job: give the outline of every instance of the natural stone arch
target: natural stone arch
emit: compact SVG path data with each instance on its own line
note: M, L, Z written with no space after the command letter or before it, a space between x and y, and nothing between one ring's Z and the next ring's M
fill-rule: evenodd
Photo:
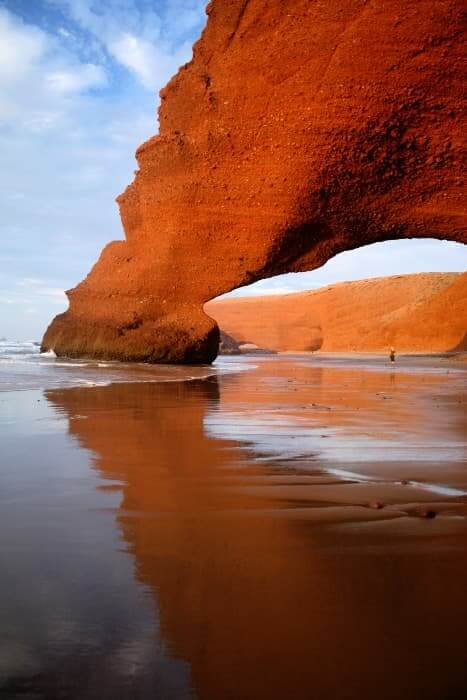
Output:
M44 336L43 349L53 348L57 354L168 362L211 362L217 354L218 328L202 309L204 302L239 286L283 272L313 270L337 253L373 242L406 237L431 237L467 242L462 206L461 158L462 10L461 0L336 0L332 3L306 0L212 0L207 9L209 20L191 60L161 92L160 133L137 149L138 170L134 181L118 199L127 241L110 243L87 278L68 294L71 308L54 320Z

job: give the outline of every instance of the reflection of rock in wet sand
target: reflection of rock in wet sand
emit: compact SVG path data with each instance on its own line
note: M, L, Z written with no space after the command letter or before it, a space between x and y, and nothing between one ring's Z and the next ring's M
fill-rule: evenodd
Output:
M195 696L204 700L276 698L366 698L438 700L442 697L457 698L465 680L463 641L467 569L459 559L466 537L455 522L440 518L430 521L402 518L324 527L303 518L276 517L292 504L271 492L248 488L260 484L290 484L301 472L274 470L266 463L253 463L254 452L241 451L235 441L207 436L203 423L206 414L230 409L225 402L219 407L217 385L208 381L179 384L127 385L48 392L47 399L69 417L69 433L95 455L95 467L105 477L122 483L123 497L117 516L123 536L135 558L135 576L150 587L160 611L162 637L173 654L190 663ZM241 385L249 382L251 391L260 389L253 374L228 379L222 398L230 396L230 408L242 402ZM313 500L309 496L298 506L312 508ZM278 396L271 391L271 405Z

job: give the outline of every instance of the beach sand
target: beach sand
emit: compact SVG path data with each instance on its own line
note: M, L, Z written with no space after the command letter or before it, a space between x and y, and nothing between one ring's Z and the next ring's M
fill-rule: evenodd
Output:
M114 383L104 386L7 391L0 395L0 434L2 442L0 492L0 697L58 698L197 698L209 700L308 699L455 700L467 692L465 633L467 625L467 454L466 369L449 358L403 358L392 367L382 357L285 356L222 359L232 369L189 381Z

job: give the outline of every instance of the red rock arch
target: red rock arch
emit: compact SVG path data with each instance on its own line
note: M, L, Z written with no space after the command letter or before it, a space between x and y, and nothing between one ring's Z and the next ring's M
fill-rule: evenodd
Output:
M54 320L44 336L43 347L61 354L150 361L191 362L212 361L217 353L218 327L202 310L204 302L234 288L278 273L316 269L336 253L373 242L403 237L431 237L467 242L462 206L461 158L462 4L459 0L341 0L326 2L301 0L212 0L207 9L209 20L201 38L195 45L193 61L184 66L161 93L160 133L137 149L138 170L134 181L118 199L126 240L109 244L87 278L68 294L71 308Z

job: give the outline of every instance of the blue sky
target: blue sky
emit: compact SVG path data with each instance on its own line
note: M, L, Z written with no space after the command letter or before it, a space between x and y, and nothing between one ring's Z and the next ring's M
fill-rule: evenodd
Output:
M0 0L0 203L2 214L0 226L0 337L39 339L51 318L67 306L63 290L74 286L89 270L106 241L123 237L115 198L132 179L135 167L134 152L138 144L156 132L157 93L181 64L191 58L191 46L205 22L204 0ZM397 242L368 247L338 256L321 269L311 273L284 276L262 282L241 294L275 292L311 288L341 280L414 271L461 270L467 268L467 247L432 241Z

